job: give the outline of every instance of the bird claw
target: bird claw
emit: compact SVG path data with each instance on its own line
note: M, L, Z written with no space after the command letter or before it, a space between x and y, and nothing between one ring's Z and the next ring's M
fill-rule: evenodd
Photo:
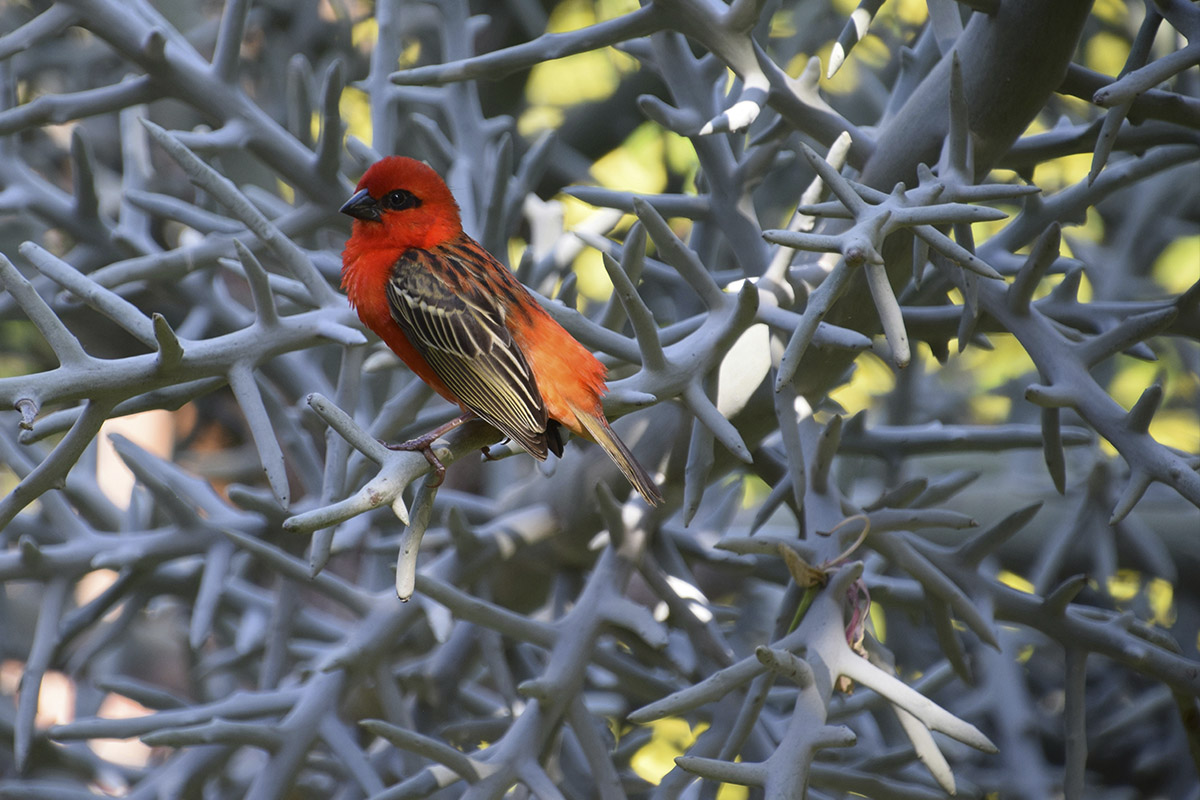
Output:
M484 459L488 461L498 461L502 459L502 457L491 455L490 446L486 445L480 448ZM497 444L504 445L511 441L510 437L506 437Z
M444 480L445 474L445 466L433 451L432 446L437 436L426 435L399 443L380 442L390 450L397 451L420 452L426 459L433 471L434 475L433 479L429 485L432 488L440 486Z

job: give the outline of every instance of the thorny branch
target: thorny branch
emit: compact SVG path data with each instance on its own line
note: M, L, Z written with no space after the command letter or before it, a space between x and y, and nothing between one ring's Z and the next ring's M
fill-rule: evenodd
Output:
M1128 59L1115 76L1079 61L1091 3L929 1L926 22L911 28L871 0L844 19L817 4L659 0L569 31L549 31L535 4L481 18L466 1L275 5L228 0L219 13L134 0L72 0L0 8L0 338L15 351L0 362L0 683L16 700L0 713L0 797L509 797L714 797L721 782L758 787L764 796L938 797L1012 791L1031 797L1186 796L1195 786L1197 667L1194 535L1200 485L1194 406L1200 289L1151 268L1165 251L1195 242L1200 107L1195 4L1157 1L1104 26L1128 39ZM348 228L335 212L368 162L390 151L425 157L448 177L468 228L501 258L526 241L517 271L555 318L611 368L606 408L665 489L662 509L627 500L606 459L575 445L543 474L484 424L467 424L436 444L451 478L431 489L426 459L379 443L430 429L454 413L369 341L338 291L338 252ZM609 99L576 98L552 134L522 136L531 69L571 69L564 58L615 46L632 62ZM645 192L588 170L624 139L627 157L649 130L662 150L683 143L690 161ZM170 450L112 429L119 418L164 408L196 423ZM614 289L601 303L576 260L592 248ZM75 688L64 719L48 725L40 716L61 676ZM647 767L674 722L704 733ZM1087 153L1090 172L1056 183L1057 157ZM116 755L84 746L98 739L133 739L155 749ZM129 500L106 487L116 459L133 474ZM889 55L882 69L858 54L872 33ZM830 92L819 76L851 72L858 83ZM1172 585L1177 622L1151 597ZM472 464L485 444L498 463ZM826 65L806 55L833 46Z

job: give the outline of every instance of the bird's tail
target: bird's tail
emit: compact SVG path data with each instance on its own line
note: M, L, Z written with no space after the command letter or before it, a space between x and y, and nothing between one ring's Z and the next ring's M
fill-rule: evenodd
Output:
M572 410L588 435L598 444L615 463L633 487L652 507L663 502L663 496L648 472L636 459L630 450L612 429L602 413L590 412L572 406Z

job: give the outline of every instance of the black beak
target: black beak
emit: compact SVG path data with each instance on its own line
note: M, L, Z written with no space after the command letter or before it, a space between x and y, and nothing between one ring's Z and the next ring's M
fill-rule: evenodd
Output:
M358 191L340 208L340 212L361 220L372 222L381 222L381 214L378 201L369 194L368 190L364 188Z

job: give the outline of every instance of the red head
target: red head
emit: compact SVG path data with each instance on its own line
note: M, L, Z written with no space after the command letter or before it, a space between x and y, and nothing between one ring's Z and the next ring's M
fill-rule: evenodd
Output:
M364 247L407 249L413 247L425 249L438 245L458 235L462 231L458 206L443 180L432 168L417 160L398 156L391 156L378 161L367 170L358 184L356 193L342 206L341 211L355 218L352 238Z

